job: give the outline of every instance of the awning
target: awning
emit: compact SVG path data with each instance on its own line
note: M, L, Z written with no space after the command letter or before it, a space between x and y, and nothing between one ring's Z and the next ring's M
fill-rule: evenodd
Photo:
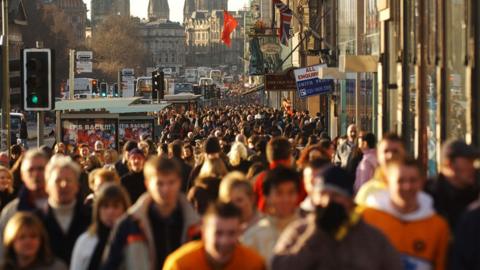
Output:
M246 95L259 91L263 91L264 89L264 84L261 84L259 85L249 89L246 91L242 93L242 95Z
M378 57L371 55L340 55L339 60L339 70L342 72L350 72L354 73L367 72L378 72Z
M68 110L73 111L101 110L104 110L111 113L132 113L151 112L155 112L160 111L167 107L171 105L170 103L150 104L141 104L140 102L142 98L140 97L134 97L132 98L100 98L90 99L68 100L57 101L55 104L55 110L60 111Z
M339 80L346 79L346 75L345 73L340 71L338 68L334 67L324 67L319 69L319 78L322 79L330 79Z
M126 107L119 107L111 108L108 110L112 113L116 113L120 114L125 113L131 113L152 112L157 112L162 110L171 105L170 103L161 103L159 104L149 104L133 105Z
M183 102L194 101L200 98L202 96L188 93L185 93L183 94L169 95L165 95L164 98L165 101L174 102L172 103L179 102Z

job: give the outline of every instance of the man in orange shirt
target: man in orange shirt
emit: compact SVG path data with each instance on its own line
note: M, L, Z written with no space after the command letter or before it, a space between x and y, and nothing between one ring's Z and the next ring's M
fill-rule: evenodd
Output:
M255 270L265 270L265 263L261 256L254 251L238 243L238 238L241 233L241 211L231 203L219 203L210 206L203 218L203 225L202 230L203 240L191 242L181 247L167 257L163 270L185 270L189 269L202 270L213 270L217 269L230 270L244 269Z
M427 269L444 270L446 266L446 256L449 239L449 228L447 222L434 211L431 197L421 191L425 183L425 179L420 166L416 160L407 160L403 161L394 161L387 164L386 171L386 177L388 181L388 190L374 193L366 199L367 208L363 213L364 220L384 233L396 249L401 253L405 269Z

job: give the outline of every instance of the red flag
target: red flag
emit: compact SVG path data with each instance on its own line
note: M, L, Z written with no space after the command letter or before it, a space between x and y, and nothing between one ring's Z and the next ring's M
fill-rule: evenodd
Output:
M224 22L222 34L221 39L228 47L231 47L231 42L230 35L234 30L237 27L238 23L233 16L232 16L226 11L224 11Z

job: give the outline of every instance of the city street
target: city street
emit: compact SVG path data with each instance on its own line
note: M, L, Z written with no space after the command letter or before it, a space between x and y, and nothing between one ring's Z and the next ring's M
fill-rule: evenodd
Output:
M381 270L480 270L480 11L480 1L472 0L155 0L1 0L0 77L0 269L59 270ZM37 119L43 124L41 132L37 130Z

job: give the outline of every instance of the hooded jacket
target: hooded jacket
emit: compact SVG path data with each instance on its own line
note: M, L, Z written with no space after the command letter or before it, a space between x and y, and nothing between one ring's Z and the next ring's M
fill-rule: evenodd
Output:
M416 211L407 214L403 214L397 211L392 204L387 190L373 194L366 200L367 208L363 214L364 220L384 233L396 249L401 253L403 262L406 269L428 269L443 270L446 266L446 258L448 247L450 234L448 225L445 220L434 212L432 198L424 192L420 192L417 196L419 207Z
M148 211L151 204L154 203L149 193L147 193L140 197L134 205L128 210L126 215L119 221L112 232L111 238L105 254L106 260L102 269L122 269L151 270L156 269L156 249L154 240L153 229L149 220ZM181 242L184 243L191 239L190 234L198 225L200 221L198 216L183 194L180 194L178 201L183 217L183 224Z

